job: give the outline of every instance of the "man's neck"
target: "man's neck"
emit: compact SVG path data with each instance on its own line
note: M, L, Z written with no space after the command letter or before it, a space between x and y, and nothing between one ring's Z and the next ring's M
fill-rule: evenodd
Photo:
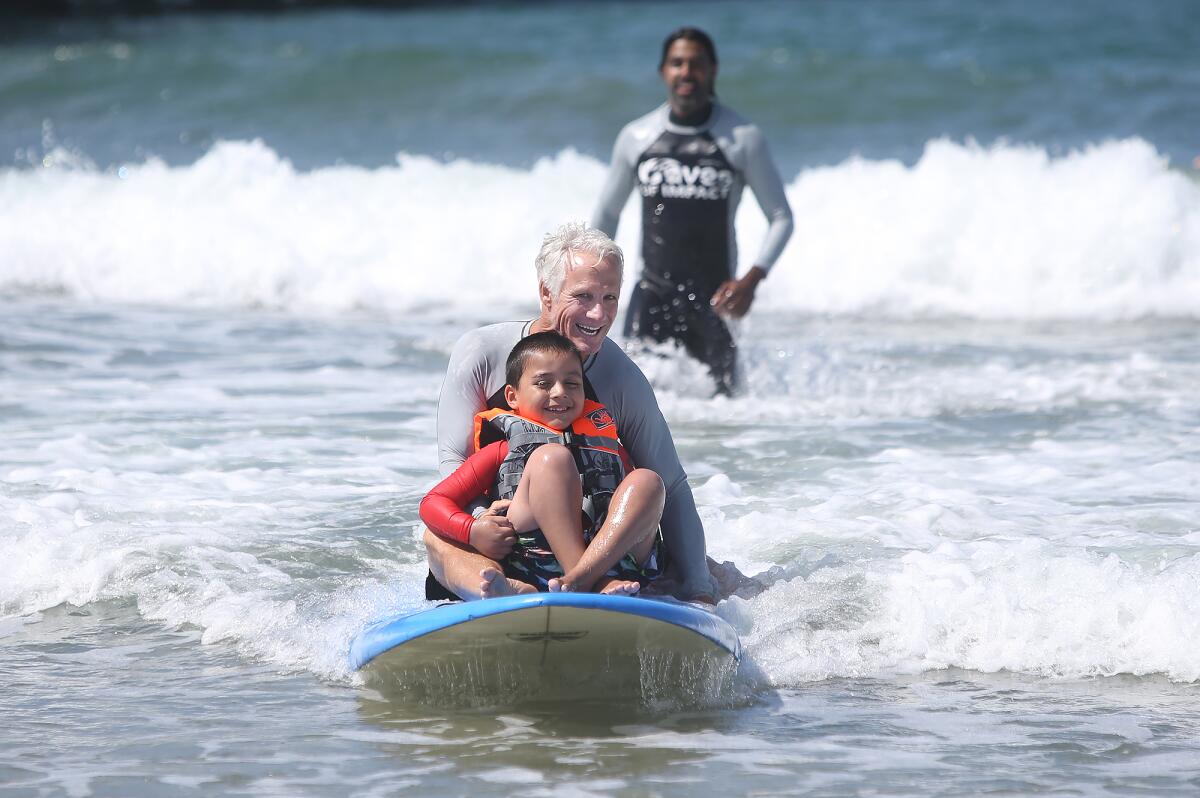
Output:
M672 107L669 112L669 121L673 124L686 127L697 127L706 123L710 118L714 109L714 104L710 102L708 105L685 114L678 113L676 109Z

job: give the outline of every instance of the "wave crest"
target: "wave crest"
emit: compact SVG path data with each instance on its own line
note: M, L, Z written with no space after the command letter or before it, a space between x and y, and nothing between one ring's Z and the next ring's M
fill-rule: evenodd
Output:
M343 166L300 172L262 142L221 142L194 164L173 168L154 160L102 172L77 159L70 164L0 171L0 292L59 292L80 299L187 306L264 307L302 313L368 310L443 315L481 307L532 310L535 294L532 260L543 234L564 220L588 218L606 166L568 149L527 169L400 155L395 166L373 169ZM1055 157L1039 147L931 141L916 165L856 158L835 166L805 170L787 186L798 226L760 302L765 309L818 314L876 314L899 318L956 316L993 319L1197 317L1200 308L1200 186L1139 139L1126 139ZM753 202L746 202L737 220L745 268L765 226ZM624 213L619 241L630 253L637 250L638 207L631 202Z

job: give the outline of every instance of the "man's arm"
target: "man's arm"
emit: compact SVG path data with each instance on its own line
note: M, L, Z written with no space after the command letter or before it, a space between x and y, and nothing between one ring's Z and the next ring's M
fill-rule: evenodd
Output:
M793 231L794 225L793 216L787 200L781 176L771 156L765 139L757 127L751 126L746 135L746 163L744 172L746 183L752 190L758 203L768 222L768 228L754 265L765 273L769 272L776 262Z
M614 145L609 171L596 208L591 219L590 226L600 230L614 239L619 222L620 215L635 184L635 175L636 151L631 159L630 154L634 147L633 136L627 127L621 131Z
M717 313L735 318L744 316L752 305L758 283L764 279L780 255L794 228L793 218L780 175L770 155L765 139L756 126L747 125L739 131L740 142L743 146L744 157L743 174L768 222L768 228L754 266L739 278L725 281L718 288L709 302Z
M469 457L473 450L474 415L487 409L489 380L494 369L495 352L507 345L508 349L520 338L518 331L514 337L500 332L506 325L494 325L469 332L460 338L452 351L439 397L437 416L437 442L440 474L443 478L451 474Z
M587 374L606 404L615 415L620 436L636 466L654 470L664 482L666 498L661 524L662 532L680 582L679 598L716 598L715 590L707 564L705 534L685 472L681 464L668 426L649 383L640 370L615 343L607 340L601 355Z

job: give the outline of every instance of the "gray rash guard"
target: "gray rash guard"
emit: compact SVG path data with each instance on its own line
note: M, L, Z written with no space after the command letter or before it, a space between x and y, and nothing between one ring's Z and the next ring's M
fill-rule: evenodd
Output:
M714 291L721 282L735 276L738 252L733 224L744 186L749 185L770 225L754 264L768 272L778 258L793 230L793 220L781 179L759 129L728 107L715 102L710 117L703 125L691 128L671 123L667 103L624 127L616 140L609 174L591 224L614 238L621 212L635 184L643 197L643 225L640 251L644 274L696 278L697 284Z
M605 405L617 422L620 437L635 465L656 471L666 487L666 501L661 523L664 540L684 583L695 587L710 586L703 529L694 500L668 428L649 382L629 357L611 340L606 338L599 352L585 359L584 375L596 394L595 399ZM528 333L532 322L504 322L483 327L465 334L454 346L439 398L437 424L439 471L445 478L471 455L474 415L488 408L489 400L505 383L505 362L513 346Z

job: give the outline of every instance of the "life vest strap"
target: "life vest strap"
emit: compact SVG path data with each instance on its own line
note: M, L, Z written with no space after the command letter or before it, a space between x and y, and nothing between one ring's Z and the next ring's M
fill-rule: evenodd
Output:
M518 428L518 431L514 431L509 434L508 441L510 450L519 449L524 446L533 445L539 445L547 443L564 443L563 436L553 433L544 432L539 430L529 429L522 430Z

